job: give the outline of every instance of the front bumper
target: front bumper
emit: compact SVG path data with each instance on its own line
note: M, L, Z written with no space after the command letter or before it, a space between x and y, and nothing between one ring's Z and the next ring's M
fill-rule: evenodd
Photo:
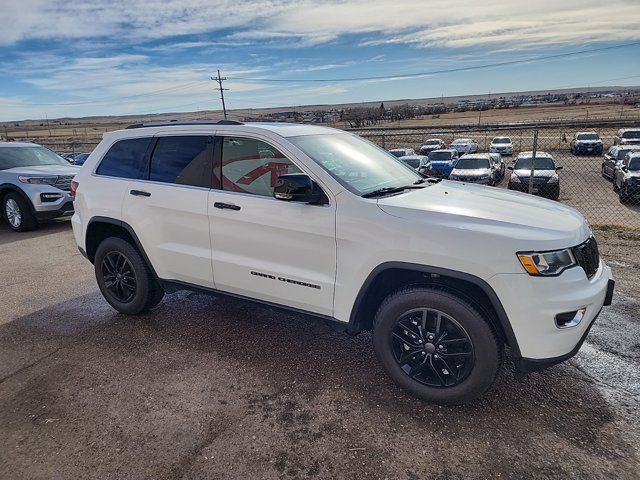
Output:
M575 153L582 154L592 154L601 155L603 152L603 145L587 145L575 144L574 149Z
M23 192L28 196L33 209L34 216L40 221L48 220L64 216L68 216L74 213L73 201L74 199L68 192L49 185L30 185L22 188Z
M547 184L534 184L534 190L532 194L545 197L552 198L558 198L560 189L559 184ZM518 183L509 182L508 189L517 191L525 193L529 193L529 183L525 178L525 181Z
M563 361L575 355L584 341L593 323L603 307L611 303L614 285L610 268L602 260L596 273L590 280L581 267L570 268L557 277L533 277L526 274L499 274L490 278L488 282L500 298L507 314L516 340L520 354L515 360L518 370L523 372L541 369ZM556 324L556 316L562 313L575 311L581 309L585 310L582 320L575 325L567 328L559 328Z
M74 206L72 200L68 200L57 208L55 209L37 210L33 213L38 221L44 221L66 216L70 216L74 214Z

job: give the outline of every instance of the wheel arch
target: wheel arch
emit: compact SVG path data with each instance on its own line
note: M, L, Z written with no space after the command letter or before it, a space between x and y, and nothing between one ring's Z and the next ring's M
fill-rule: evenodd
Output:
M32 202L25 192L17 186L13 184L9 183L4 184L0 185L0 202L2 202L5 196L9 193L16 193L21 196L22 199L26 202L30 209L31 213L35 213L35 209Z
M90 262L93 263L98 245L106 238L115 236L127 239L139 252L148 266L154 278L158 281L158 276L145 251L134 229L127 223L121 220L109 217L95 216L90 219L87 225L85 236L85 243L86 255Z
M348 331L353 334L372 328L373 318L379 306L387 295L401 288L409 285L424 286L436 286L445 289L470 301L479 308L488 321L496 328L502 339L511 349L515 359L521 356L518 343L505 310L496 293L490 285L482 279L474 275L444 268L403 262L387 262L377 266L368 276L359 291L350 314Z

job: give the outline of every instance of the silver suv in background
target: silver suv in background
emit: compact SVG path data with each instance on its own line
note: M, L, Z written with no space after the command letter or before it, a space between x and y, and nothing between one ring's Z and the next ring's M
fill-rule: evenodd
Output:
M0 202L1 214L13 231L24 231L37 228L38 222L74 214L73 199L70 192L72 179L81 167L71 165L52 151L36 144L25 142L0 142Z

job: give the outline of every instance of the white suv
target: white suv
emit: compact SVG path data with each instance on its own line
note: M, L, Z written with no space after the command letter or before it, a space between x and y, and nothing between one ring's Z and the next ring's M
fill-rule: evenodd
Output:
M577 211L557 203L505 190L425 178L387 152L353 134L322 127L278 123L244 124L223 121L185 124L147 124L107 134L74 179L75 213L71 222L80 251L94 264L98 285L109 304L126 315L145 312L159 304L164 294L183 289L221 293L301 312L336 322L350 334L372 329L375 353L395 382L419 398L441 403L458 403L476 398L491 386L502 363L504 346L508 346L520 373L538 369L566 360L577 352L602 306L610 304L614 285L609 267L601 260L589 225Z

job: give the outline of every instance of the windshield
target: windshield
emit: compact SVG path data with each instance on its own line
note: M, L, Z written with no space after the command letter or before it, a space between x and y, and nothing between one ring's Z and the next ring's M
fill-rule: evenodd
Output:
M18 167L40 166L47 165L62 165L69 166L68 162L53 152L43 147L37 146L32 147L0 147L0 170L3 170Z
M597 134L593 133L587 133L585 134L578 134L577 137L578 140L598 140L599 138L599 136Z
M640 171L640 157L635 157L629 160L628 170L633 171Z
M627 131L622 134L622 138L629 139L640 139L640 130L634 130L632 131Z
M511 143L511 141L509 137L497 137L493 139L492 143L495 144L507 144Z
M451 160L452 154L451 156L451 152L441 151L437 151L429 153L428 158L431 161L447 161Z
M407 152L403 150L392 150L388 153L390 153L396 157L399 158L404 156L407 155Z
M490 168L489 160L486 158L460 158L457 163L455 167L457 169L486 169Z
M418 158L407 158L402 160L403 161L408 165L416 169L420 166L420 159Z
M363 138L349 134L329 134L325 135L312 135L292 137L288 139L346 188L355 193L361 195L385 187L400 187L412 184L423 177L402 162L395 159L392 155Z
M626 154L630 152L634 152L640 150L640 149L634 148L626 148L624 149L618 149L617 152L617 158L618 160L622 160L626 155Z
M426 140L424 143L424 145L439 145L440 143L440 141L436 139L431 139L433 140Z
M537 157L535 160L535 170L555 170L555 165L552 159L544 157ZM529 157L517 159L514 169L517 170L531 170L533 158Z

